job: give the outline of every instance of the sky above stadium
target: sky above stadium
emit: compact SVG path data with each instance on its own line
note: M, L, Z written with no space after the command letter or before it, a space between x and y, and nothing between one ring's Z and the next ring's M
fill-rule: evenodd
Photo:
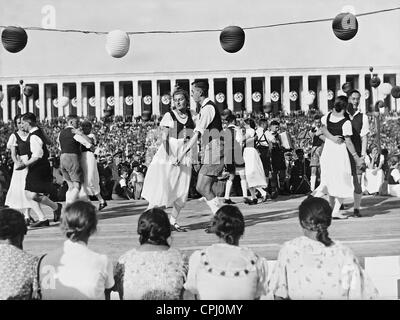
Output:
M98 74L156 72L267 69L376 66L400 66L400 10L358 18L359 30L355 38L349 41L341 41L334 36L330 21L253 30L246 30L246 41L242 50L235 54L229 54L223 51L219 43L219 32L180 34L154 34L132 35L130 51L124 58L116 59L109 56L105 49L106 35L28 31L28 44L24 50L16 54L7 53L1 46L0 53L0 76L79 74ZM344 5L353 5L357 14L400 6L398 0L354 0L350 1L334 0L253 0L249 1L237 0L83 0L0 0L0 25L12 25L41 27L44 16L42 9L46 4L55 7L55 25L57 29L75 29L105 31L120 29L126 31L222 29L230 24L245 27L335 17Z

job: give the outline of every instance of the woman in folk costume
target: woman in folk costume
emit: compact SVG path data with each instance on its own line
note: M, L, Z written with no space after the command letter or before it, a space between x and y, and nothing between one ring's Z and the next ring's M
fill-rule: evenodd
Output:
M350 161L347 148L357 163L361 163L361 159L357 154L351 140L352 132L352 127L351 123L345 115L348 102L346 96L338 96L335 101L333 111L322 117L321 121L323 126L323 131L327 138L320 158L321 174L321 181L319 186L313 193L314 196L321 197L325 195L329 195L330 203L333 208L332 219L345 219L348 217L340 214L339 210L344 198L353 197L354 186L352 178Z
M166 113L160 123L162 130L162 144L153 158L150 164L145 177L142 193L142 197L149 202L148 208L159 207L173 207L172 212L169 218L172 229L179 232L187 231L177 223L178 215L186 203L188 195L191 177L192 168L191 153L187 153L180 163L180 166L176 165L177 157L182 150L186 141L193 133L194 125L189 108L190 99L188 94L185 90L178 88L173 94L175 109Z
M245 172L247 184L251 195L251 199L246 198L245 203L250 204L257 204L257 200L255 192L256 188L260 192L262 196L263 202L267 200L267 195L266 191L261 188L267 187L264 170L261 159L258 152L255 147L255 144L257 137L255 130L255 123L253 119L249 118L244 120L245 131L244 146L243 157L245 164Z
M377 145L372 145L370 148L370 152L366 158L365 157L366 169L363 181L363 191L367 190L366 191L370 194L379 194L379 191L383 183L384 179L384 173L382 169L384 162L384 156L379 151Z
M100 193L100 181L99 174L97 166L97 161L95 157L94 152L90 149L86 148L85 146L81 145L81 156L80 161L83 173L84 180L80 191L79 198L86 198L89 196L96 196L99 201L99 211L107 206L107 202L103 199ZM84 135L91 141L92 145L97 145L97 141L95 136L92 132L92 125L90 121L86 121L82 123L82 130Z
M12 158L14 163L14 168L10 184L5 201L5 205L11 208L23 211L26 223L28 226L31 222L35 222L29 213L32 206L31 201L27 199L25 192L25 182L28 169L26 168L19 170L15 170L15 164L19 162L23 158L28 159L29 147L29 143L26 142L29 133L23 131L21 125L21 114L15 116L14 121L14 125L17 130L10 136L7 144L7 148L10 149Z

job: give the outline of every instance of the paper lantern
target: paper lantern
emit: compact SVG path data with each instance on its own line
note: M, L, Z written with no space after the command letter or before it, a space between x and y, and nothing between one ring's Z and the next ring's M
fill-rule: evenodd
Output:
M311 105L312 105L315 99L315 96L309 93L307 93L304 100L305 104L310 106Z
M0 102L3 100L4 96L3 92L1 90L0 92Z
M371 87L376 88L380 85L381 81L379 77L376 75L375 75L371 78L370 83Z
M389 95L390 94L392 89L392 85L389 83L383 83L379 86L379 90L382 94L387 95Z
M342 89L345 94L348 94L353 88L351 83L349 82L347 82L342 85Z
M59 98L58 101L57 106L58 108L62 108L66 107L69 103L69 98L64 96L63 96Z
M8 51L12 53L16 53L24 49L27 43L28 37L26 32L23 28L11 26L6 28L2 31L2 41L4 48Z
M342 90L338 90L337 95L338 96L346 96L346 93Z
M222 47L226 52L231 53L235 53L239 51L243 46L245 41L245 33L243 29L237 26L229 26L225 28L224 28L222 32L220 34L220 43Z
M334 19L332 23L332 28L335 35L338 39L346 41L351 39L357 34L358 28L358 22L354 14L348 13L339 13Z
M391 95L394 96L392 97L396 99L400 98L400 86L394 86L391 90ZM1 102L1 98L0 100Z
M30 86L25 86L23 90L23 92L26 97L30 97L33 93L33 88Z
M115 30L108 33L106 43L106 50L108 54L115 58L122 58L128 53L130 45L130 39L127 33L123 31L119 30Z

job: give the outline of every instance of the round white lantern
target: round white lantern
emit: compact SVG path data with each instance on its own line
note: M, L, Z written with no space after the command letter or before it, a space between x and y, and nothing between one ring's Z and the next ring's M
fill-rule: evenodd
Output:
M108 33L106 43L106 50L108 54L115 58L122 58L128 53L130 45L130 39L127 33L123 31L119 30L115 30Z

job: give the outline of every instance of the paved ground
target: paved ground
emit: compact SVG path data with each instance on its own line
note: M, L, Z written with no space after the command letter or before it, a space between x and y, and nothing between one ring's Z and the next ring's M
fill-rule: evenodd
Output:
M334 220L329 230L333 239L340 240L352 248L358 257L391 256L400 256L400 199L395 198L367 196L363 200L362 218L353 218L345 220ZM246 223L246 229L241 244L253 248L256 252L270 260L275 260L282 243L302 234L297 217L297 207L305 197L281 197L277 201L251 206L243 204L241 198L232 198L237 202L245 217ZM89 246L94 250L100 253L105 253L115 261L123 253L133 247L138 246L138 237L136 233L137 221L140 214L146 207L146 201L116 201L109 201L109 206L99 214L98 232L90 239ZM180 224L187 227L189 231L185 233L173 233L173 246L180 248L189 254L194 250L209 245L219 240L212 234L206 234L203 230L204 226L210 217L210 212L205 202L201 200L190 200L181 214ZM24 243L24 247L27 251L37 255L45 253L61 245L64 239L59 228L59 223L52 223L52 227L33 230L29 230ZM345 203L351 210L352 202L349 198Z

